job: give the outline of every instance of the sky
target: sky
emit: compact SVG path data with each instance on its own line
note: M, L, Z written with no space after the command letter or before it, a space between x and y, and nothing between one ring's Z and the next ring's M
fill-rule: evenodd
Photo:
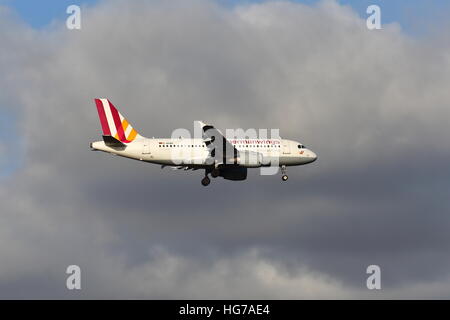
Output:
M109 0L82 4L82 30L68 30L65 25L65 2L44 1L26 6L24 1L0 1L0 154L0 298L180 298L293 298L450 298L449 180L450 53L449 30L443 17L449 10L443 1L406 1L384 1L382 7L383 30L367 30L363 2L337 1L226 3L202 0L146 1ZM175 128L192 128L193 120L203 120L222 128L280 128L281 137L301 141L320 156L310 165L288 168L289 182L282 183L280 176L262 176L254 169L245 183L214 179L208 188L201 187L202 172L174 171L89 150L89 142L100 139L101 131L93 101L95 97L108 97L143 136L168 137ZM73 263L82 269L82 290L73 292L66 289L66 268ZM366 289L366 267L373 264L381 266L382 290Z
M366 10L369 5L375 4L380 6L382 10L383 22L388 23L397 22L408 32L412 34L423 34L425 25L430 23L435 24L437 19L444 21L450 8L450 3L445 0L434 0L430 1L422 0L338 0L339 4L351 6L360 17L367 17ZM57 1L49 0L36 1L18 0L0 0L1 4L13 9L21 19L34 28L44 28L57 20L65 20L67 16L66 12L66 8L70 5L74 4L87 7L95 6L100 0L85 0L81 1L69 0L61 0ZM259 3L265 2L261 0L217 0L217 3L227 7L232 7L244 4ZM313 5L321 0L295 0L294 2Z

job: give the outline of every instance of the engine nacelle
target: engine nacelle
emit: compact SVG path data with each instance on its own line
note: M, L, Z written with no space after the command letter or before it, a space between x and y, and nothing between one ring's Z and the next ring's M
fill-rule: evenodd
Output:
M247 177L247 168L239 167L229 167L221 169L220 170L220 177L221 175L224 179L231 180L245 180Z
M263 164L263 157L261 153L250 151L240 151L239 156L237 159L237 164L243 167L248 168L257 168L262 166Z

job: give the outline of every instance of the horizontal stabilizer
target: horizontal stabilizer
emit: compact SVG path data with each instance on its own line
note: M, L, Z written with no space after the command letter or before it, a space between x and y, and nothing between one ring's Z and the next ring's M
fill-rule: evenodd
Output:
M125 147L125 144L121 142L115 138L109 135L103 135L103 139L106 146L114 148L121 148Z

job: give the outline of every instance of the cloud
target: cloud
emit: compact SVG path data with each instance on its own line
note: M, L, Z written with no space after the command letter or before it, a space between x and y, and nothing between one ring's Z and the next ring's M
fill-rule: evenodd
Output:
M327 0L315 6L286 2L271 2L225 8L210 1L184 1L105 1L92 8L82 8L82 31L67 31L63 24L39 32L25 27L2 8L0 26L2 85L7 94L8 108L18 114L18 127L25 146L24 165L0 185L0 258L0 296L6 298L129 298L248 298L449 297L448 225L448 133L450 69L450 51L436 43L405 36L397 24L384 25L382 31L370 31L352 9ZM279 176L260 176L253 171L248 182L214 181L208 189L200 185L201 173L171 172L154 166L89 151L88 142L99 139L100 130L93 102L94 97L108 97L144 136L170 136L172 128L191 127L194 120L203 119L223 128L280 128L283 137L302 141L319 155L319 161L305 167L289 168L290 181L283 185ZM383 291L374 294L365 288L366 267L372 263L382 266ZM65 268L72 263L82 266L82 291L74 293L65 289Z

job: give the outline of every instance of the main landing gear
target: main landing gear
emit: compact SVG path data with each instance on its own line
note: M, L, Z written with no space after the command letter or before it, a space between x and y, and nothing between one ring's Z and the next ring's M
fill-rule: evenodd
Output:
M208 176L206 176L201 180L201 184L204 186L208 186L210 184L210 180Z
M211 170L211 175L213 178L217 178L220 174L220 170L217 168L215 168Z
M282 181L286 181L288 180L288 176L286 174L286 166L284 165L282 166L281 167L281 171L283 175L282 176Z
M201 182L203 186L207 186L210 184L211 180L208 176L210 173L212 178L216 178L220 176L220 169L216 168L212 168L214 169L206 169L205 172L205 176L201 181Z

